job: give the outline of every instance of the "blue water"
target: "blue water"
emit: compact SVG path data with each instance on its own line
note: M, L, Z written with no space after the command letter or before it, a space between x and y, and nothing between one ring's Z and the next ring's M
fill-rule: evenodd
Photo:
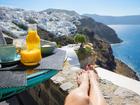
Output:
M113 28L121 39L123 40L123 42L118 44L113 44L112 46L113 52L116 58L120 59L122 61L128 65L138 73L140 77L140 25L109 25L109 27Z

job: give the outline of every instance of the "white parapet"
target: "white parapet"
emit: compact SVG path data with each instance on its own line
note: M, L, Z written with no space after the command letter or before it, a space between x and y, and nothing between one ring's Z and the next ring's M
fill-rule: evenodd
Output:
M97 71L99 76L101 79L105 79L112 82L113 83L119 86L130 90L135 92L136 93L140 95L140 81L135 80L121 75L115 73L108 70L104 69L100 67L97 67L96 70Z

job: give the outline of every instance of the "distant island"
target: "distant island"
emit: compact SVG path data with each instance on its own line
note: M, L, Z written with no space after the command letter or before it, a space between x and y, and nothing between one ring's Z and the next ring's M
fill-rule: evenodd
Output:
M103 23L107 25L110 25L115 24L113 25L118 24L123 24L130 25L128 24L132 25L136 25L140 24L140 20L139 22L140 18L140 15L136 15L122 16L105 16L94 14L84 14L84 16L87 16L93 18L95 21Z

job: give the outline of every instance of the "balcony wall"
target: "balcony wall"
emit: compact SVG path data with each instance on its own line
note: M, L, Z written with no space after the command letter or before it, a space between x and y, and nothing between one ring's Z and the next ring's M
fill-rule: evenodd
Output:
M34 88L30 89L27 91L34 99L39 105L64 105L64 102L65 98L71 90L77 87L77 83L75 82L76 78L76 73L80 71L80 69L76 67L73 67L67 64L63 71L60 72L48 81L46 81L38 86L37 86ZM124 77L101 68L96 68L100 78L100 87L105 99L109 105L140 105L140 101L139 90L137 90L140 85L140 84L138 81ZM126 84L121 84L124 83ZM117 82L118 81L120 82ZM132 84L133 83L135 84Z

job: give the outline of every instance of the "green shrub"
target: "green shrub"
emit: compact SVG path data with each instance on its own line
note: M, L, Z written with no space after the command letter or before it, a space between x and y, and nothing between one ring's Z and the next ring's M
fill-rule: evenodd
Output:
M81 43L81 44L86 42L86 38L84 34L76 34L74 37L74 41L77 43Z

